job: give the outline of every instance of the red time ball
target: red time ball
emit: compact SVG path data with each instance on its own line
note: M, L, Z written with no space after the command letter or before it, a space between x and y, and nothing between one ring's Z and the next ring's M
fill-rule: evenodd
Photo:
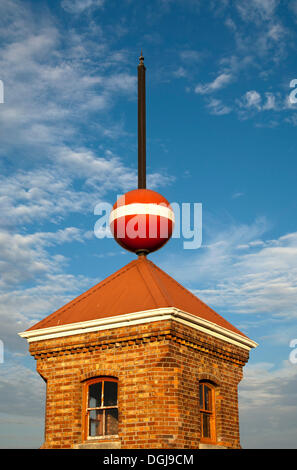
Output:
M170 238L172 234L174 226L174 213L168 201L161 195L153 190L145 189L137 189L129 192L120 197L114 205L110 215L110 228L116 241L124 248L138 254L146 254L157 250L163 246Z

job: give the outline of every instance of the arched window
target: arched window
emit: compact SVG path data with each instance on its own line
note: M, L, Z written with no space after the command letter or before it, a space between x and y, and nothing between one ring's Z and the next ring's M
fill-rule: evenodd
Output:
M215 393L214 386L207 382L200 382L199 387L200 406L201 426L201 442L216 443L216 436L215 413Z
M84 411L85 415L84 420L84 439L108 436L113 436L118 434L118 383L117 379L108 377L101 377L88 380L84 386Z

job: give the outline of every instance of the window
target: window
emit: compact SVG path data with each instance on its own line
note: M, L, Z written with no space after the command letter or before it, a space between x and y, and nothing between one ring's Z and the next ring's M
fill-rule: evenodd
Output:
M117 402L118 390L118 384L116 379L107 377L100 378L92 379L85 383L84 398L85 421L84 426L85 427L84 432L85 438L93 438L105 436L118 435L118 406Z
M201 441L214 443L216 440L215 417L215 412L214 387L210 384L206 382L199 383L200 408L201 422Z

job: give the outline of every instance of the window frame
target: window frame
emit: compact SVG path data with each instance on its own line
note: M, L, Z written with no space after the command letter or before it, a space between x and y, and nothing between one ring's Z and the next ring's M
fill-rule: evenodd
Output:
M205 380L199 382L199 403L200 425L201 432L200 435L200 442L212 444L216 444L217 440L216 429L216 417L215 394L215 386L211 383ZM203 437L203 414L210 416L210 437ZM205 396L204 389L206 385L210 391L211 409L207 410L204 405ZM202 387L202 392L203 404L200 403L200 387Z
M95 410L103 410L103 432L105 432L105 410L112 409L116 409L118 412L118 379L114 377L106 376L101 376L99 377L92 378L84 382L83 393L83 428L82 430L83 440L88 440L107 439L111 438L118 437L118 434L103 434L99 436L89 436L89 421L90 411ZM102 406L104 402L104 382L117 382L117 401L116 405L108 406ZM96 383L102 383L103 385L102 390L101 403L100 407L89 407L89 387Z

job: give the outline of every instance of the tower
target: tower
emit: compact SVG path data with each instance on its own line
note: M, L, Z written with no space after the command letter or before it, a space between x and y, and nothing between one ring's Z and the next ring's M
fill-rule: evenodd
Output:
M145 70L141 53L138 69L138 164L139 172L138 189L127 193L124 198L116 202L110 217L111 229L120 245L137 254L137 258L124 267L24 332L19 335L28 340L30 352L37 360L37 371L46 382L46 407L44 448L158 448L162 449L187 448L195 449L209 447L240 448L237 388L242 376L242 370L249 357L249 351L256 346L254 342L200 300L147 258L149 252L157 250L170 239L174 222L174 215L168 201L156 192L146 189L145 164ZM153 238L146 235L154 232Z

